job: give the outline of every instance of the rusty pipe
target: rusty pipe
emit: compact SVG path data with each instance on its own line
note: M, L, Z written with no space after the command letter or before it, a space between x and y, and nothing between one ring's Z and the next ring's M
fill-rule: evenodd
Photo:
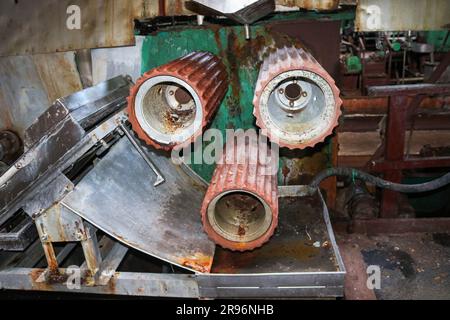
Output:
M225 248L237 251L252 250L263 245L274 234L278 221L278 198L276 168L276 157L267 149L261 148L251 143L243 145L235 141L227 142L219 164L217 165L202 205L201 213L204 230L214 242Z
M219 58L208 52L192 52L192 53L149 71L142 76L131 89L128 104L129 121L139 138L155 148L166 150L182 147L193 141L201 134L203 129L219 106L228 88L228 80L225 67Z

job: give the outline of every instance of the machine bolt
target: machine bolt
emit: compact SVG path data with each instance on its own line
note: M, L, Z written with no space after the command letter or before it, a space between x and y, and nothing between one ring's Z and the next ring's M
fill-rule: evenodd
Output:
M83 240L84 238L84 233L81 231L79 230L75 232L75 238L79 241Z

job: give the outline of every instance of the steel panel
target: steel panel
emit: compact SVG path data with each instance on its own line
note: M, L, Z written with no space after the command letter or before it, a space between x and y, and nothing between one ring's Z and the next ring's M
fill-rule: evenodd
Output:
M105 48L93 49L91 50L92 62L92 76L94 85L98 83L117 76L124 74L130 75L134 82L141 76L141 55L142 45L145 37L141 36L136 36L136 45L132 46L119 47L115 48Z
M42 114L55 99L62 96L66 96L82 89L80 81L79 75L76 69L73 52L68 52L64 53L59 53L30 56L24 56L4 57L0 58L0 128L12 130L23 139L24 132L40 114ZM7 45L3 43L2 48Z
M300 287L294 288L290 287L282 288L205 288L200 288L201 297L216 298L289 298L296 297L297 298L328 298L343 297L343 287L324 287L320 286L314 287L307 286L305 287Z
M143 17L150 13L151 9L148 3L157 1L113 0L101 0L97 1L81 0L44 0L38 1L23 0L19 1L0 1L0 40L2 44L0 51L0 56L4 56L55 52L60 51L71 51L79 49L121 46L134 44L134 28L133 19ZM80 9L80 18L81 24L80 29L69 29L66 24L71 14L66 13L69 5L77 5Z
M165 176L166 181L157 187L153 187L154 175L144 160L127 139L121 139L110 151L83 179L67 197L63 199L62 204L116 239L136 249L189 270L200 272L209 272L216 245L207 238L202 228L199 211L205 190L204 185L190 177L179 167L174 165L169 157L149 150L148 155Z
M403 31L412 30L416 31L433 30L448 29L450 25L450 2L447 0L397 0L393 1L389 0L359 0L356 12L355 29L359 31Z

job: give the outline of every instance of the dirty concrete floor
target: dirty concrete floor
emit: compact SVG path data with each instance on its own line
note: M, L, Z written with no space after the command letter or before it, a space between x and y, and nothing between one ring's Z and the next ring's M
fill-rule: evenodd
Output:
M450 233L440 234L419 233L415 234L387 235L379 235L375 236L339 234L337 236L338 242L347 245L358 248L361 253L363 262L367 265L379 265L381 272L381 289L374 290L377 299L384 300L403 299L401 300L418 299L450 299Z

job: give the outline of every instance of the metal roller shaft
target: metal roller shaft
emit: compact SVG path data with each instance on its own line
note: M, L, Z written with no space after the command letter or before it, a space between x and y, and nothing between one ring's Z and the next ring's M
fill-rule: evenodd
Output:
M228 81L225 67L219 58L208 52L193 52L188 55L146 72L131 90L128 105L129 120L138 136L148 144L159 149L170 150L175 147L182 147L196 139L200 134L218 107L228 88Z
M264 244L273 234L278 222L277 178L276 174L275 157L269 156L266 148L265 151L252 144L227 143L224 149L221 163L217 165L202 205L201 213L204 230L214 242L225 248L237 251L252 250Z

